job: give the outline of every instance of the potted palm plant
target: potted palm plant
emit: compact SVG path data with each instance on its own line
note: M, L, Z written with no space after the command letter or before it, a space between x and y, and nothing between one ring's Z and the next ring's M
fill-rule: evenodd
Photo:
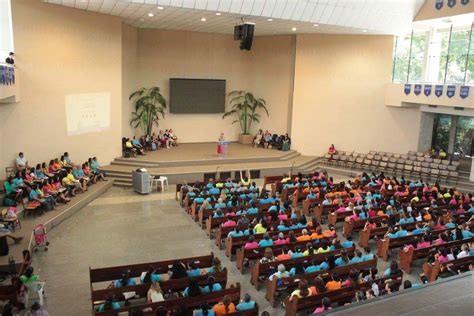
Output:
M159 87L153 87L149 88L143 88L130 94L129 100L135 99L135 110L132 114L132 117L129 124L135 128L139 126L141 127L144 135L151 135L154 124L158 127L160 118L160 115L163 119L165 116L166 102L165 98L161 95Z
M253 134L251 134L251 127L253 122L258 123L260 122L260 115L257 111L264 110L268 117L269 113L264 99L255 97L251 92L241 91L233 91L229 93L231 109L230 111L224 113L223 119L229 116L238 116L232 123L240 123L241 133L239 136L239 143L244 144L251 144L253 140Z

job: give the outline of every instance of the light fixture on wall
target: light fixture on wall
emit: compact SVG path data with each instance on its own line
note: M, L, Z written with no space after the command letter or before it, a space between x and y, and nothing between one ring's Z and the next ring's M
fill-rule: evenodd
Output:
M160 10L164 10L164 7L160 6L158 6L157 9Z
M216 12L215 15L217 16L221 16L221 13L220 12Z
M319 26L319 24L315 24L312 26L317 27Z
M149 18L150 17L153 17L154 15L154 14L150 12L151 13L148 13Z
M202 22L204 22L208 20L204 17L202 18L201 19Z
M298 28L294 27L293 26L292 31L296 31L297 29Z
M363 29L362 32L366 33L368 31L365 29Z
M268 18L268 19L266 20L270 22L274 20L272 18Z

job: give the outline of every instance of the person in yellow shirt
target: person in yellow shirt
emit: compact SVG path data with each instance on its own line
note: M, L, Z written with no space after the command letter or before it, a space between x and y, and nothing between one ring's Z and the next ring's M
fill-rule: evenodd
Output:
M67 178L69 181L69 183L74 185L77 189L81 190L82 193L85 192L85 189L81 184L79 180L75 179L74 174L73 176L72 172L69 172L67 176L65 178ZM64 177L63 180L64 181Z
M259 222L259 223L255 225L254 230L255 234L262 234L266 232L267 232L267 224L264 218L262 218Z
M324 241L323 242L322 240L321 245L318 249L316 253L325 253L330 252L330 245L328 244Z

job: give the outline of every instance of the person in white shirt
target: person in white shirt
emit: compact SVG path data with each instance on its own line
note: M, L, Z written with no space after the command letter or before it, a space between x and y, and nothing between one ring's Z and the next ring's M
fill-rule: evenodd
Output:
M470 250L469 251L469 246L467 244L463 244L462 246L462 250L457 256L458 259L463 258L469 256Z
M17 170L22 170L28 168L28 162L24 156L24 155L21 151L16 159L16 166Z

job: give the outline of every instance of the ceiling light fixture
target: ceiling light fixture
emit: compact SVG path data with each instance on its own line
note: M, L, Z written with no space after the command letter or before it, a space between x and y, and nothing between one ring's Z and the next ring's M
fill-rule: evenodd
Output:
M155 15L152 13L148 13L149 18L150 17L153 17Z
M266 20L270 22L274 20L272 18L268 18L268 19Z
M158 6L157 9L160 10L164 10L164 7L160 6Z
M364 32L364 33L368 31L365 29L363 29L362 32Z
M319 24L315 24L312 26L317 27L319 26Z
M221 16L221 13L220 12L216 12L215 15L217 16Z
M201 21L204 22L207 20L207 19L203 17L202 19L201 17Z
M293 26L292 31L296 31L297 29L298 28L294 27Z

